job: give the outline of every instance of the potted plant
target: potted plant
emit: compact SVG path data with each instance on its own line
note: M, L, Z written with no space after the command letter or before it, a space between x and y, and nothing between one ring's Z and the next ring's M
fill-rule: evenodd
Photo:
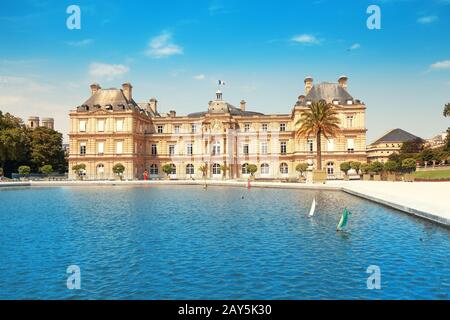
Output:
M299 178L301 182L305 180L305 177L303 176L304 172L306 172L308 168L308 164L306 163L300 163L296 165L296 170L300 175L301 176Z
M344 173L344 180L347 181L349 180L348 172L351 168L351 166L349 162L344 162L340 164L340 168Z
M208 167L206 163L204 164L199 166L198 171L200 171L202 173L202 177L206 180L208 171Z
M112 169L114 174L118 176L120 180L123 180L123 173L125 170L124 164L118 163L114 165Z
M162 170L166 175L166 179L170 179L169 175L172 173L172 168L171 164L167 164L163 165L161 169L162 169Z
M29 166L23 165L24 166L19 166L18 171L18 172L23 178L25 180L27 180L31 172L31 168ZM21 181L22 179L22 177L21 176Z
M220 166L222 174L222 179L226 179L227 175L228 170L229 172L230 167L225 164L224 164Z
M369 172L373 173L372 174L372 177L374 181L381 181L381 177L380 172L382 172L384 168L383 164L381 162L375 161L373 162L371 162L369 168Z
M398 170L399 166L397 162L389 160L384 165L384 169L387 173L387 181L395 182L396 180L396 171Z
M247 166L247 170L249 174L250 172L250 176L252 180L254 179L254 175L257 171L257 166L254 164L250 164Z
M53 169L51 165L45 165L40 168L40 172L45 175L46 175L47 180L50 178L48 177L53 171Z
M361 163L357 161L354 161L350 162L351 169L353 169L356 173L357 174L359 175L360 171Z
M76 175L77 179L83 180L83 177L85 173L86 167L86 165L84 164L78 164L73 166L72 165L72 170Z
M367 181L371 180L370 179L370 174L368 174L369 170L370 163L362 163L360 166L360 171L362 174L362 180Z
M408 182L412 182L414 181L414 177L412 173L413 172L416 170L416 162L415 160L411 158L407 158L402 161L402 165L401 166L403 171L405 172L404 177L404 181Z

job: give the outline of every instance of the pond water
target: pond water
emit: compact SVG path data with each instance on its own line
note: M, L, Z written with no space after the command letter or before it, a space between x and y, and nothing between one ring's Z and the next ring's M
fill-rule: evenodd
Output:
M338 191L327 191L210 187L206 191L200 186L102 186L98 187L73 187L6 189L0 190L0 299L448 299L450 292L450 230L392 209ZM80 267L81 290L68 290L66 283L70 274L65 272L70 264ZM380 268L381 289L368 290L367 285L367 268L374 265ZM347 233L335 232L343 207L351 211ZM314 197L317 202L314 218L306 217Z

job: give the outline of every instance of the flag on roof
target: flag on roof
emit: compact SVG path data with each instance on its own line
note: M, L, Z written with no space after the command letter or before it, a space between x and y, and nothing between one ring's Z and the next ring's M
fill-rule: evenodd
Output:
M222 80L218 80L218 84L221 85L225 85L225 81Z

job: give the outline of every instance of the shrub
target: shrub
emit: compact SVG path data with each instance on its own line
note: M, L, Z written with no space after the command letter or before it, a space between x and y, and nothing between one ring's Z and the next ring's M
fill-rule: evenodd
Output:
M121 178L125 169L124 165L120 163L118 163L114 165L112 171L113 169L113 173L117 175Z
M166 164L162 166L162 171L167 175L171 174L172 172L172 168L171 164Z
M377 174L383 171L384 167L382 163L377 161L376 161L369 163L369 171L375 174Z
M352 169L356 171L358 174L361 166L361 163L356 161L352 161L350 164L351 168Z
M307 171L308 167L308 164L306 163L300 163L296 165L296 171L300 173L300 175L304 175L302 174Z
M349 162L344 162L340 164L340 168L342 172L343 171L345 174L346 176L348 172L351 168L351 166Z
M384 170L391 173L394 172L396 172L399 168L399 164L397 162L393 161L389 160L391 161L387 161L384 165Z
M22 175L29 175L31 172L31 168L29 166L23 165L25 166L19 166L18 171L19 174Z
M0 166L0 177L4 175L3 167L2 169Z
M367 174L369 170L369 163L362 163L360 166L360 170L363 174Z
M409 158L402 161L402 169L406 172L410 173L416 170L416 160L411 158Z
M53 171L53 167L50 165L45 165L40 168L40 172L44 174L48 174L47 175L52 173Z
M247 170L251 175L252 177L257 171L257 166L254 164L250 164L247 166Z
M86 165L84 164L76 164L78 165L73 165L72 167L72 171L74 171L77 175L81 175L84 170L86 169Z

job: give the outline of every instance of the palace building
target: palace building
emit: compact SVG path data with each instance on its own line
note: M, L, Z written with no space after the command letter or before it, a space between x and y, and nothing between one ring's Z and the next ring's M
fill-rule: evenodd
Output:
M298 121L302 113L311 103L322 99L334 106L338 112L341 122L341 129L338 135L329 140L322 138L322 164L330 180L340 176L339 164L345 161L367 162L366 147L365 104L350 95L347 89L347 77L341 76L337 83L325 83L314 84L311 76L305 79L305 91L293 105L289 114L265 114L251 110L243 99L236 107L225 100L221 91L217 91L214 100L209 102L204 110L180 116L173 110L166 113L160 113L155 97L144 103L135 103L132 93L133 87L128 83L123 84L121 89L103 89L97 84L91 84L91 96L82 104L70 112L69 155L69 168L76 164L86 164L85 179L115 179L112 169L114 165L120 163L125 166L124 179L142 179L145 169L149 174L149 178L163 178L167 175L162 170L162 166L169 164L172 168L170 177L174 179L201 179L203 174L199 169L201 165L207 167L207 179L239 179L248 177L247 165L255 164L258 169L255 175L257 179L293 179L299 176L295 169L298 163L307 162L312 168L315 164L316 151L315 136L297 138L295 134L299 127ZM75 172L69 171L69 178L75 179Z

